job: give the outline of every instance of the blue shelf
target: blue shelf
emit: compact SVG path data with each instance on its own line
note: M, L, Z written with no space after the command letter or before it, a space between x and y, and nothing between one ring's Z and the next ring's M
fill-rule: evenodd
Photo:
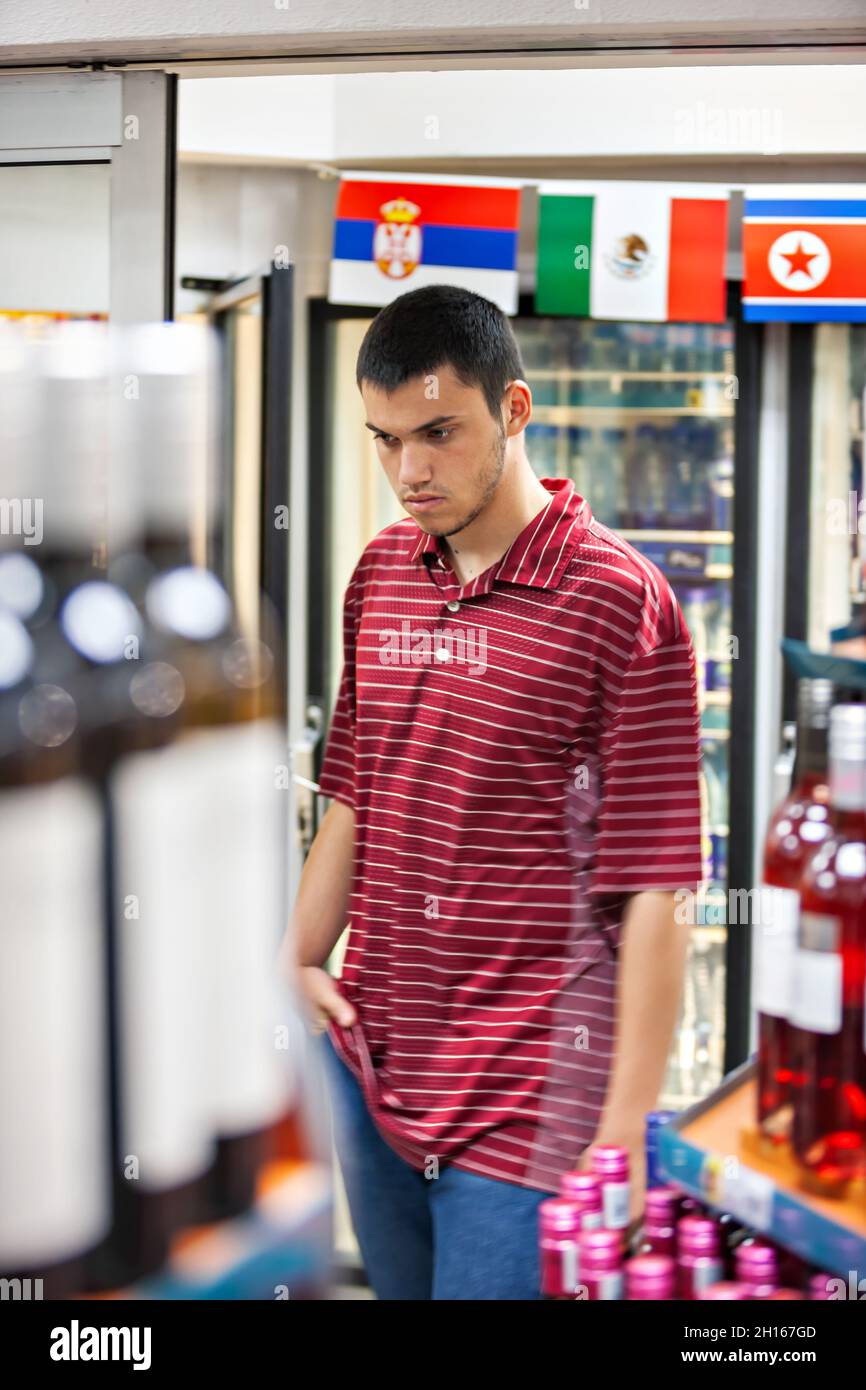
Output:
M755 1064L753 1060L731 1073L714 1093L678 1116L658 1132L659 1173L711 1209L727 1212L815 1266L847 1279L852 1269L860 1277L866 1276L866 1194L837 1200L815 1195L800 1188L797 1173L790 1156L767 1157L749 1141L755 1110Z

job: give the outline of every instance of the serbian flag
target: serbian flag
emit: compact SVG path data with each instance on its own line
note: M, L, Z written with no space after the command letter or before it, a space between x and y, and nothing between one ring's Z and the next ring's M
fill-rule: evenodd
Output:
M539 185L538 259L535 304L537 312L626 321L722 322L726 316L725 256L727 247L728 190L713 185L614 182L595 184L562 181Z
M824 185L805 187L783 185L748 188L746 192L743 223L744 275L744 318L749 321L831 322L866 322L866 185Z
M410 175L406 176L354 173L341 181L337 202L328 298L332 303L382 306L411 289L441 283L464 287L490 299L508 314L516 314L518 299L517 251L521 186L519 181Z

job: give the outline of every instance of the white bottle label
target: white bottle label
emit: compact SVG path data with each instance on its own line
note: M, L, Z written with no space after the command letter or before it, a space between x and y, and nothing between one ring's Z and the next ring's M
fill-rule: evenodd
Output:
M118 959L118 997L122 1173L146 1191L162 1191L192 1180L206 1169L212 1157L213 1143L205 1098L208 1037L208 945L204 889L210 860L195 765L181 742L125 758L111 776L115 828L115 916Z
M792 1002L794 960L796 952L800 902L796 891L763 884L758 897L758 916L753 925L753 997L757 1010L763 1014L780 1018L789 1018Z
M96 794L84 780L70 777L48 784L0 794L0 883L2 887L0 1018L0 1268L28 1268L71 1257L95 1245L106 1233L110 1218L108 1168L108 1078L106 1037L102 811Z
M597 1300L602 1301L614 1301L623 1299L623 1275L620 1270L596 1276Z
M800 942L795 959L791 1022L804 1030L831 1035L840 1032L842 1024L842 957L838 947L841 941L841 921L833 916L804 912L801 917Z
M576 1243L564 1246L561 1252L561 1287L566 1293L573 1294L579 1281L579 1250Z
M118 891L124 987L124 1153L139 1156L142 1185L161 1189L192 1178L208 1165L214 1136L250 1133L276 1119L289 1101L288 1058L278 1047L277 1025L285 1021L275 961L285 923L286 791L278 786L277 769L286 762L285 738L276 722L257 721L188 732L170 747L127 759L115 780L118 822ZM125 896L141 895L141 920L124 921Z
M207 1094L216 1130L222 1135L241 1135L262 1128L277 1119L290 1102L290 1057L276 1030L287 1023L285 1000L275 964L287 921L288 797L277 770L287 765L286 734L277 721L257 721L197 732L187 740L201 770L201 785L207 801L201 812L208 845L208 871L202 888L207 903L210 1006Z
M722 1280L723 1274L722 1262L708 1257L699 1259L692 1265L692 1287L695 1295L709 1286Z
M626 1227L629 1221L630 1199L630 1186L628 1182L622 1183L616 1183L604 1180L602 1188L603 1200L604 1224L609 1229L618 1229Z

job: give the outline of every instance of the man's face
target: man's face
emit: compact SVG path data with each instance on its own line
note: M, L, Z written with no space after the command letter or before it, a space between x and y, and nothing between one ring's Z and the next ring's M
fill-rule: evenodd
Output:
M505 465L506 428L504 418L497 423L490 413L481 387L462 384L450 366L442 366L433 377L418 376L389 394L365 381L361 388L368 426L374 434L378 453L389 482L401 504L424 531L437 536L449 536L462 530L483 511L498 487ZM427 397L433 382L438 393L431 399Z

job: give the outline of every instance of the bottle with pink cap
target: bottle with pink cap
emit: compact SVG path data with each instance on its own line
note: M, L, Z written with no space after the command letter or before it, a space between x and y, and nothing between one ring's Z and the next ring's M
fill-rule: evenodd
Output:
M676 1189L670 1186L658 1186L647 1190L645 1198L644 1215L639 1251L640 1255L658 1255L675 1257L676 1253L676 1225L679 1213L680 1195Z
M679 1297L684 1300L695 1300L702 1289L723 1279L723 1262L721 1256L721 1242L718 1224L710 1218L687 1216L680 1219L677 1228L677 1257Z
M581 1214L581 1229L586 1230L600 1228L603 1224L602 1180L595 1173L575 1170L565 1173L560 1180L560 1197L570 1201L579 1207Z
M630 1214L629 1150L617 1145L599 1144L592 1149L592 1170L601 1179L604 1222L605 1229L623 1231L628 1227Z
M780 1287L778 1255L773 1246L758 1240L747 1240L737 1247L735 1255L735 1276L737 1281L742 1283L749 1289L748 1298L753 1299L763 1299L776 1292Z
M582 1232L579 1238L579 1284L584 1298L593 1301L619 1300L623 1298L623 1265L621 1231L601 1228Z
M559 1198L549 1198L539 1205L539 1247L541 1271L541 1294L546 1299L574 1299L579 1277L579 1256L578 1243L581 1227L581 1212L577 1203Z
M625 1265L627 1299L661 1301L673 1300L676 1296L676 1263L672 1256L653 1254L635 1256Z

